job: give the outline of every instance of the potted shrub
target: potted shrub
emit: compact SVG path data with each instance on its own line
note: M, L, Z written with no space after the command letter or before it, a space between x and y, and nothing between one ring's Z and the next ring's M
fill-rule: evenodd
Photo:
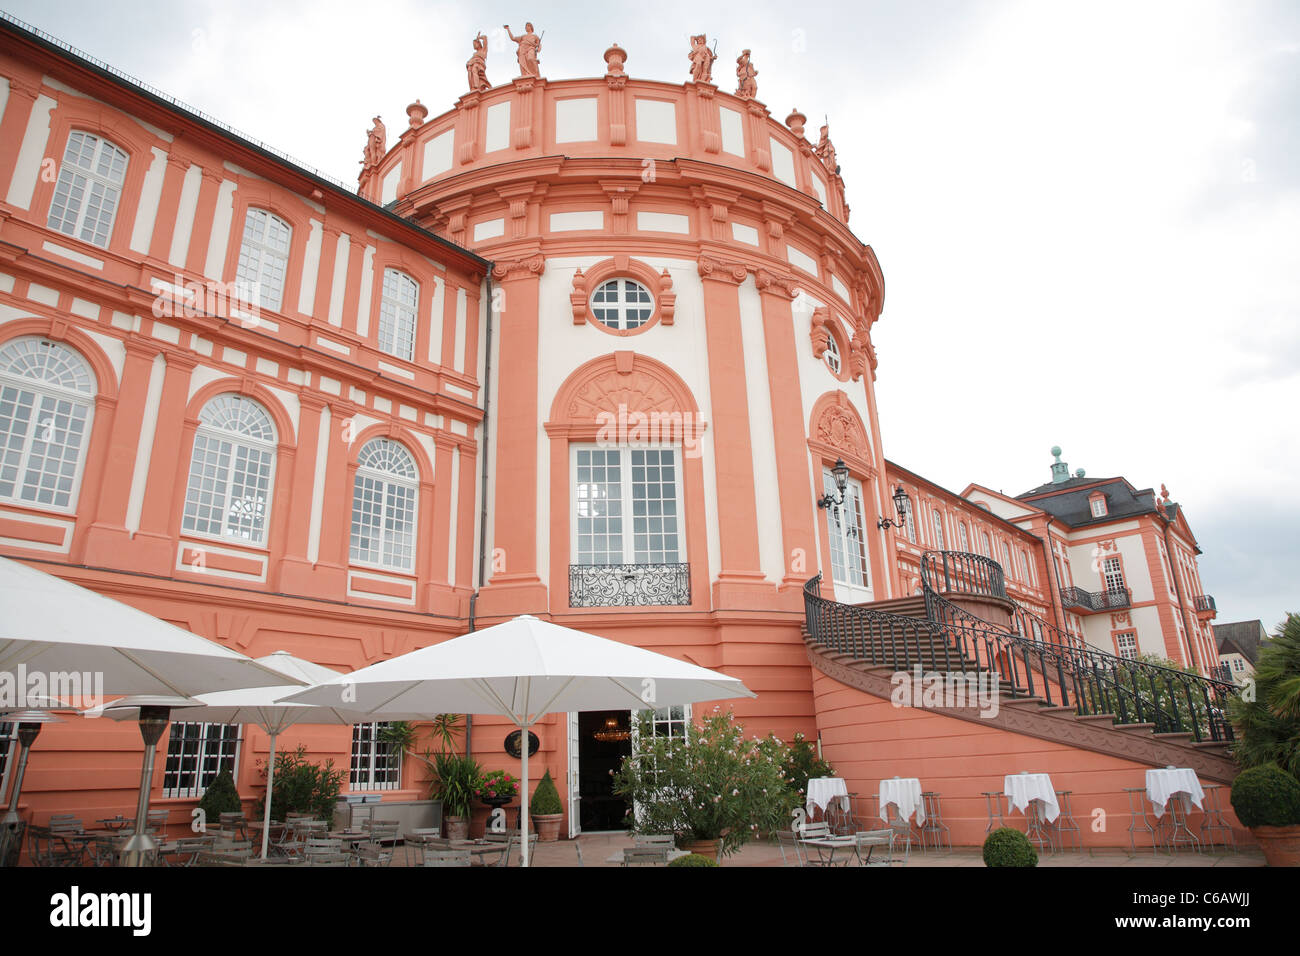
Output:
M208 785L196 806L203 811L202 819L205 825L219 826L221 813L242 812L242 804L233 780L232 771L224 770Z
M669 867L717 867L718 863L713 859L699 854L692 853L677 858L668 864Z
M1300 866L1300 782L1276 765L1267 764L1242 771L1233 782L1230 799L1233 809L1241 823L1248 828L1261 847L1268 863L1273 866Z
M564 816L560 797L548 769L535 789L530 802L530 814L539 842L554 842L558 840L559 829Z
M1038 856L1027 836L1020 831L1010 827L1001 827L989 834L983 845L983 859L987 867L1036 867Z
M434 778L432 784L434 795L442 799L446 837L450 839L466 839L468 835L469 820L482 772L479 764L470 757L446 753L441 753L433 756Z
M656 736L649 715L642 715L638 729L640 743L615 776L615 792L634 802L633 831L644 834L675 834L679 846L712 858L736 852L759 832L771 832L784 827L792 797L785 770L787 749L774 739L747 738L731 712L716 712L690 729L688 744L677 738Z

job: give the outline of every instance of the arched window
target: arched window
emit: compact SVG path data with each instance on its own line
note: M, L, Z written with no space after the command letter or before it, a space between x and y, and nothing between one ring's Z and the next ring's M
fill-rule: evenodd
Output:
M935 544L937 549L942 550L945 546L943 527L943 517L941 511L933 508L932 513Z
M826 348L823 354L823 359L834 374L839 375L842 367L842 362L839 347L833 333L827 339Z
M107 247L121 195L128 155L112 143L87 132L74 130L70 133L49 213L47 227L102 247Z
M653 312L653 298L649 290L634 280L621 278L604 282L593 292L590 302L593 316L606 327L618 330L629 330L638 328L650 319Z
M0 498L16 502L63 509L73 508L86 451L97 384L89 366L80 355L61 344L34 337L16 338L0 348Z
M419 286L411 277L395 269L385 269L380 310L378 340L379 348L388 354L410 361L414 358L415 332L418 308Z
M276 434L270 415L255 401L239 394L229 393L212 398L202 409L194 442L182 526L185 531L257 544L265 544L276 452Z
M971 552L967 528L965 522L957 522L958 533L960 549L963 552Z
M365 444L359 455L354 490L350 552L351 560L402 571L411 571L414 561L418 472L411 454L401 444L386 438L377 438Z
M262 209L248 208L238 264L237 278L243 299L277 311L281 311L291 234L291 229L285 221Z

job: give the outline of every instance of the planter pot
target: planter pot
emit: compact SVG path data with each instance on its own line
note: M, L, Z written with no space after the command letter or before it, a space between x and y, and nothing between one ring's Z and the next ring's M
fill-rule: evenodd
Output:
M711 840L703 840L687 841L683 843L682 848L692 853L695 853L715 861L719 861L719 849L721 841L717 839Z
M1269 865L1283 867L1300 867L1300 825L1288 826L1259 826L1250 828L1251 834L1258 842Z
M444 831L447 839L456 840L463 840L468 838L469 826L469 818L461 817L448 816L444 818Z
M564 814L532 814L531 819L539 842L557 842L560 826L564 818Z

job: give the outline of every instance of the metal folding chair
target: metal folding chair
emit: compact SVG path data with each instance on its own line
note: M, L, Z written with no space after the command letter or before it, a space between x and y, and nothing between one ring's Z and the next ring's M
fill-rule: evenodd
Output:
M459 849L425 849L423 855L423 865L427 867L469 867L471 863L471 854L469 850Z
M1059 814L1053 826L1060 849L1064 852L1067 835L1074 849L1081 852L1081 831L1073 816L1071 804L1072 791L1057 791Z
M855 842L855 850L860 866L879 865L891 866L895 862L894 851L894 845L896 837L896 831L892 828L858 832L854 834ZM876 847L884 847L886 855L884 860L871 860L873 853ZM866 849L866 858L861 852Z
M926 820L921 827L921 845L924 853L928 839L934 839L935 849L942 849L944 837L946 837L949 851L953 850L950 829L942 820L940 801L940 792L923 792L922 796Z
M665 846L639 846L641 847L624 848L622 866L657 865L666 865L669 860L670 848Z
M1160 843L1160 833L1151 820L1147 817L1145 799L1146 791L1145 787L1123 788L1129 800L1130 824L1128 829L1131 853L1136 854L1135 833L1140 832L1145 832L1151 835L1153 855L1158 851ZM1137 826L1140 819L1141 827Z
M781 852L784 866L790 866L793 857L795 867L803 867L808 865L804 850L799 841L799 835L793 831L781 830L776 833L778 846Z
M1227 825L1222 816L1222 809L1219 802L1219 794L1222 789L1221 784L1204 784L1205 797L1203 815L1200 830L1202 841L1212 849L1216 846L1215 833L1220 831L1225 835L1223 843L1224 848L1236 852L1235 839L1231 827Z

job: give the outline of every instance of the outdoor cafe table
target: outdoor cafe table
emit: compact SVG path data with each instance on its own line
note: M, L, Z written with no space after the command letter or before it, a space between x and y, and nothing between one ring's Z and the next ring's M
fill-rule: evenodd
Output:
M817 807L824 811L833 799L839 798L843 809L848 809L848 794L845 779L838 777L809 778L807 788L806 811L810 818Z
M497 856L491 863L498 863L507 852L510 846L510 842L502 841L489 841L481 839L477 840L450 840L450 848L458 850L469 850L472 856L472 861L480 865L490 865L487 857L493 854Z
M1152 805L1155 818L1160 819L1166 808L1169 798L1180 793L1187 794L1198 810L1203 808L1204 790L1192 769L1169 766L1163 769L1153 769L1146 771L1146 790L1147 796Z
M1004 791L1007 798L1008 810L1017 809L1028 815L1030 804L1036 800L1044 804L1044 817L1049 822L1057 820L1060 812L1058 801L1049 775L1045 773L1033 773L1023 772L1004 776Z
M897 806L899 817L906 822L915 814L917 826L922 826L925 821L925 815L921 784L918 778L895 778L881 780L878 802L880 819L888 824L889 820L886 814L886 806L891 803Z
M848 850L853 856L857 856L857 845L855 837L849 836L842 837L829 837L800 839L800 843L817 851L817 860L812 864L822 866L847 865L849 861L847 856L839 863L836 859L836 853L840 850Z

